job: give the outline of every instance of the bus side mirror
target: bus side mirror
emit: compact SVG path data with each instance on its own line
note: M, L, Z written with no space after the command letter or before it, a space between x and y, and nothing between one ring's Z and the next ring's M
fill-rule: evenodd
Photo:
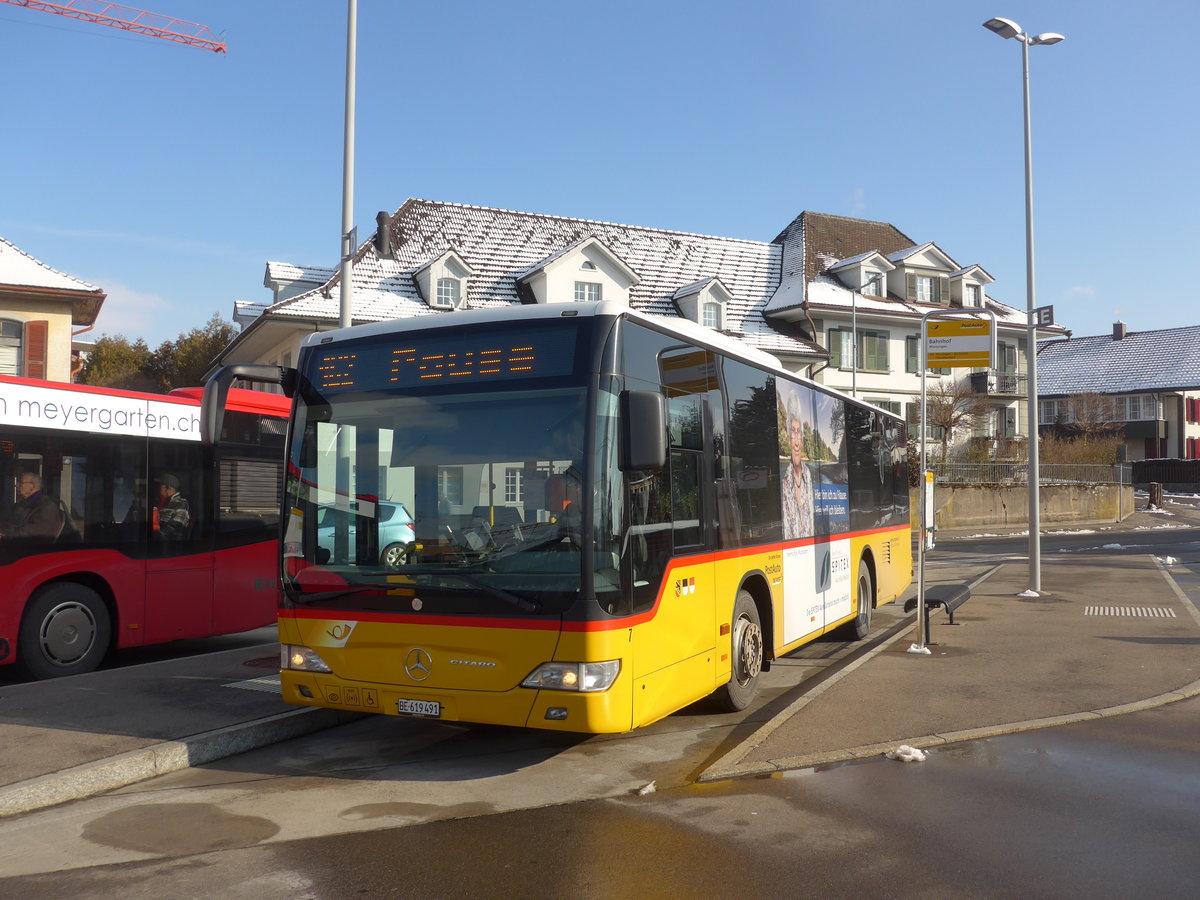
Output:
M275 384L283 386L288 396L292 395L296 381L296 370L267 365L255 364L232 364L220 367L205 384L201 402L200 421L200 433L202 444L207 447L213 447L219 443L228 391L235 380Z
M619 440L618 467L623 471L663 468L666 464L667 450L665 404L661 393L649 391L625 390L619 396Z

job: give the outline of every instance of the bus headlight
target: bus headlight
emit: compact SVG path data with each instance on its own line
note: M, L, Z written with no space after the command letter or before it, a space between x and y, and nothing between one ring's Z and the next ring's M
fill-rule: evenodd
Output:
M609 689L619 673L620 660L587 663L563 662L546 662L539 666L521 683L521 687L541 689L586 692L597 692Z
M326 673L332 673L332 670L313 649L304 646L282 644L281 649L281 669Z

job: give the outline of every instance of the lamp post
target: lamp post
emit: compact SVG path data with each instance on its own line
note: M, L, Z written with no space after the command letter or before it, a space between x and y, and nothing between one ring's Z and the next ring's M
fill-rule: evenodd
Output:
M339 328L352 325L352 262L357 243L356 230L353 225L354 160L354 133L356 82L355 76L356 64L357 0L347 0L347 42L345 88L342 223L340 276Z
M983 23L984 27L1003 38L1015 38L1021 43L1024 111L1024 155L1025 171L1027 330L1028 411L1029 521L1029 591L1035 595L1041 591L1040 527L1037 366L1033 218L1032 164L1028 49L1030 45L1055 44L1065 39L1063 35L1051 32L1031 36L1023 32L1018 24L1005 18L993 18Z

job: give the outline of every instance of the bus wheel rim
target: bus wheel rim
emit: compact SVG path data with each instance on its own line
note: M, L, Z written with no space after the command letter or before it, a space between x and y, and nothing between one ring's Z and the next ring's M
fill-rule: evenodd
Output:
M40 644L43 656L51 663L64 667L75 664L88 653L96 637L97 624L91 611L81 603L69 601L57 605L46 614L40 630Z
M744 684L757 677L761 670L762 652L762 635L760 627L746 618L740 618L737 623L734 645L736 649L735 658L736 676L739 683Z

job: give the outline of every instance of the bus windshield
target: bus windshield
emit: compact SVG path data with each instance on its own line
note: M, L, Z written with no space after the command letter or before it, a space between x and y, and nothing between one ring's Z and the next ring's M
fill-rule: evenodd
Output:
M289 510L285 531L284 572L290 602L319 608L454 614L519 615L562 612L581 589L581 524L585 519L585 389L577 386L505 391L492 389L466 393L302 390L296 408L287 487Z

